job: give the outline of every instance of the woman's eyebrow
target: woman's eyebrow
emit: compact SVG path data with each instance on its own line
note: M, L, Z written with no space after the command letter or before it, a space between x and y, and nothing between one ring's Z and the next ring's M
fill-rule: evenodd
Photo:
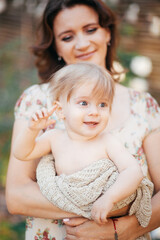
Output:
M66 30L68 31L64 31L58 34L58 37L60 37L64 34L69 33L74 31L70 30Z

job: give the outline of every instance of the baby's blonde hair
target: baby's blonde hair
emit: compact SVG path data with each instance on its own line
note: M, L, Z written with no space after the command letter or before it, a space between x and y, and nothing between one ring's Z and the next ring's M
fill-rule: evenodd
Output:
M114 93L114 81L111 76L111 75L108 71L101 67L91 63L77 63L75 64L71 64L64 67L51 76L50 83L50 93L53 101L58 101L61 96L67 96L67 101L69 101L72 94L74 90L81 86L86 84L87 83L95 83L92 94L93 94L93 97L99 98L103 98L107 99L109 108L111 109Z

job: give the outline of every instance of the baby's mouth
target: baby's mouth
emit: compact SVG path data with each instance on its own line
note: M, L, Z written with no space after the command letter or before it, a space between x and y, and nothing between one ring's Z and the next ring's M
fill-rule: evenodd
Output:
M95 126L99 124L99 122L89 121L91 122L85 122L83 123L89 126Z

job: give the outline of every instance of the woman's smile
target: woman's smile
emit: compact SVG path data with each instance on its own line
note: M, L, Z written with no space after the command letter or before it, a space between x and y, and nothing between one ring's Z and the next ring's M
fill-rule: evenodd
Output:
M96 50L89 52L77 55L76 56L77 59L85 60L89 60L92 56L93 58L93 56L96 52Z

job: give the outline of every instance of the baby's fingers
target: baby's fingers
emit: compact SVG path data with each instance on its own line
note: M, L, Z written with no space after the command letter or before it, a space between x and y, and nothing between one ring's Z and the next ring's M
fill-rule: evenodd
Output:
M49 111L45 108L41 108L43 109L38 110L32 115L32 119L36 121L38 121L38 120L46 118L46 119L51 115Z
M32 120L34 121L38 121L40 119L44 118L46 114L46 110L44 109L40 109L42 110L37 110L31 117Z
M97 210L93 208L91 211L91 216L94 221L99 224L105 224L107 221L107 215L105 209L101 208L103 209L97 209Z
M108 220L107 219L107 215L103 210L103 213L102 211L100 215L102 215L100 217L102 225L103 224L105 224Z
M55 124L57 122L53 119L48 119L47 122L46 127L50 126L51 125L52 125L52 129Z
M55 106L51 106L53 107L49 109L48 112L48 116L51 116L53 114L57 107L57 105L53 105Z
M101 224L101 222L100 215L98 211L91 211L91 216L92 218L96 223Z
M49 113L47 109L46 108L42 108L41 110L41 114L40 117L43 118L48 118L49 117Z
M39 119L36 113L35 113L31 116L31 120L34 121L38 121Z

